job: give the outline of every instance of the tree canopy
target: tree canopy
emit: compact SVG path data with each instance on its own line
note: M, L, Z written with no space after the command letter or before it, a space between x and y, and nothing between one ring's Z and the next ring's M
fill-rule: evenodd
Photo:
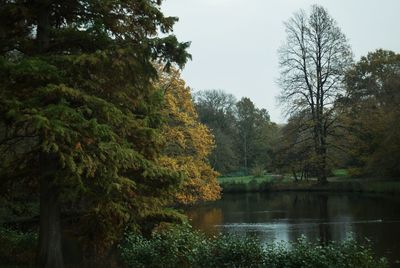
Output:
M191 56L185 51L189 43L181 43L170 33L177 18L164 16L160 10L161 1L142 0L138 1L44 1L2 1L0 9L1 26L0 31L0 90L0 145L1 155L0 178L3 192L11 197L20 189L23 193L29 187L40 199L40 228L39 265L47 267L62 267L60 216L72 206L78 211L77 220L84 230L77 231L89 244L96 243L94 255L104 253L120 238L127 225L139 230L145 219L169 216L164 209L180 184L182 174L158 164L163 142L161 127L164 120L162 91L152 83L158 76L152 62L160 62L166 70L174 63L182 67Z
M347 98L342 101L342 105L346 107L343 114L342 123L348 131L348 144L350 157L350 161L349 165L359 170L358 175L362 174L367 175L377 174L391 177L400 175L399 151L400 145L399 135L400 131L398 121L400 114L399 108L400 102L400 95L399 91L400 83L400 55L391 51L383 50L376 50L363 57L347 72L346 77Z
M169 73L161 73L160 76L159 86L164 90L165 111L167 120L167 124L164 125L162 134L166 140L166 145L160 158L161 164L170 169L184 174L183 182L176 194L176 199L179 203L188 204L192 204L199 201L211 201L219 198L220 190L217 180L218 173L214 171L208 162L208 157L214 147L214 140L210 131L205 125L198 122L198 117L192 99L190 90L180 76L179 71L174 70Z
M200 91L195 95L195 102L200 121L209 127L215 138L216 146L209 158L212 165L217 171L224 175L238 172L248 174L254 167L263 170L268 168L272 168L273 152L273 142L277 136L277 125L271 122L268 112L264 109L257 108L253 102L248 98L244 97L238 101L231 95L219 90L206 90Z
M235 122L235 106L236 100L234 96L221 90L205 90L194 94L195 106L199 116L199 120L211 130L215 140L215 147L209 157L210 162L214 169L223 174L238 170L238 160L235 145L235 135L236 131Z

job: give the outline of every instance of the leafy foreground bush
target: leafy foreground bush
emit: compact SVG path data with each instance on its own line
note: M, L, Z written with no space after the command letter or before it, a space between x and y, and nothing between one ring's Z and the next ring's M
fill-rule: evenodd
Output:
M36 233L32 232L24 232L0 226L0 264L32 264L35 256L35 251L37 243L38 238Z
M296 242L288 244L271 244L264 246L257 240L253 238L222 235L212 238L208 238L204 235L183 226L155 234L150 240L138 235L127 234L125 241L120 247L121 255L124 264L129 267L274 267L316 267L320 268L327 267L359 267L370 268L389 267L385 258L377 259L369 247L361 246L353 240L349 240L339 243L332 243L322 246L317 243L307 242L305 238L301 238Z

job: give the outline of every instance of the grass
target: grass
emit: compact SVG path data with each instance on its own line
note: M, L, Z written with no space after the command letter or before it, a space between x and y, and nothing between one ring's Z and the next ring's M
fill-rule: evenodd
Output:
M246 176L228 177L222 177L218 178L218 180L221 184L228 183L247 183L253 180L259 183L264 182L268 182L272 180L272 178L270 175L266 175L262 177Z
M244 184L256 182L259 183L272 182L270 183L279 182L290 182L294 181L292 180L290 175L280 175L270 174L266 174L260 177L252 176L249 175L247 176L239 176L219 177L218 180L220 184L233 183L246 183Z
M340 178L344 178L349 176L349 173L347 169L336 169L332 172L334 176L335 177Z
M253 192L276 191L321 191L344 192L387 193L395 194L400 192L400 180L365 179L353 178L349 177L348 171L345 169L338 169L333 171L333 176L328 179L329 183L325 185L321 185L316 182L316 180L302 181L295 182L290 175L280 176L279 175L267 174L261 177L247 176L223 177L217 178L224 192Z
M266 174L260 177L250 176L221 177L218 180L224 192L250 192L269 191L273 185L280 183L290 183L291 181L290 177L270 174Z

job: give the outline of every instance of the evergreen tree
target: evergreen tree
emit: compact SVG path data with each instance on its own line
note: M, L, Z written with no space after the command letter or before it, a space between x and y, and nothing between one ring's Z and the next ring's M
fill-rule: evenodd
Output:
M160 10L161 1L144 0L128 1L59 1L0 1L0 151L0 181L5 193L12 197L16 189L25 190L29 188L36 192L40 202L40 224L38 264L44 267L63 267L61 245L61 215L67 203L76 203L79 210L79 226L88 227L84 232L86 240L96 245L94 254L105 253L121 235L127 224L139 228L144 221L167 215L163 210L180 181L181 175L157 164L162 142L160 129L162 121L162 92L150 83L157 75L151 61L160 61L167 69L175 63L182 67L190 56L186 51L189 43L180 43L170 33L177 18L165 17ZM158 37L159 32L165 34L163 38Z

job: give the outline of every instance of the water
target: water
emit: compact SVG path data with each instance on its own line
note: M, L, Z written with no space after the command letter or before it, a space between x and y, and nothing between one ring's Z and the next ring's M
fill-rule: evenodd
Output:
M225 194L221 200L214 202L190 208L186 212L190 219L193 226L211 235L219 233L233 233L239 235L255 235L263 242L293 241L304 235L310 240L331 241L342 241L351 235L363 244L367 238L371 240L374 251L380 256L385 256L389 259L393 266L400 265L395 262L400 259L400 197L359 194L342 194L303 192L282 192L280 193L263 193Z

